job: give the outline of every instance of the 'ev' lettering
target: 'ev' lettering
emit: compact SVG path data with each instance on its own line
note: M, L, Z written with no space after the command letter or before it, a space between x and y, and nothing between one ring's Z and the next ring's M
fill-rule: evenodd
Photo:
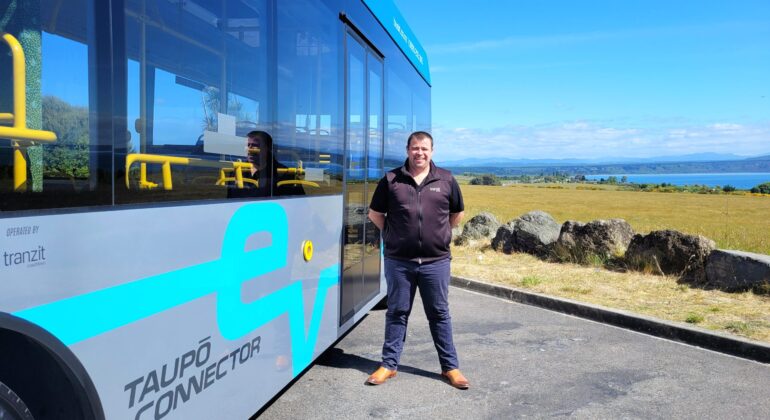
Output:
M305 308L301 281L290 279L286 286L252 302L243 303L241 294L242 284L248 281L259 281L259 276L286 267L288 248L288 221L284 208L275 203L265 202L244 205L235 212L225 232L220 259L138 280L16 312L14 315L44 327L68 346L216 292L217 305L216 312L218 326L222 336L229 340L236 340L273 320L282 314L288 313L292 343L293 369L296 376L311 361L329 288L339 282L339 265L335 264L320 270L318 283L309 326L305 326ZM268 232L271 236L270 244L259 249L244 251L248 237L261 232Z

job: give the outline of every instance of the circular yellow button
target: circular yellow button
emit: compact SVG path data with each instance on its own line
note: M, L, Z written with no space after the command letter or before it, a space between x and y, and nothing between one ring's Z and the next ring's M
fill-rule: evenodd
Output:
M305 261L309 261L312 259L313 255L313 245L311 241L307 240L302 243L302 246L303 254Z

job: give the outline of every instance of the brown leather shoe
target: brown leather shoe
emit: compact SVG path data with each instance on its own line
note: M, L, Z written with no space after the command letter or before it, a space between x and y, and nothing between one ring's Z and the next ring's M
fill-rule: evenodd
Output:
M442 376L448 379L450 384L454 387L460 389L469 389L470 385L469 382L460 371L459 369L454 369L446 372L442 372Z
M390 370L383 367L379 367L375 372L370 375L366 381L366 384L371 385L378 385L382 384L391 378L396 376L397 370Z

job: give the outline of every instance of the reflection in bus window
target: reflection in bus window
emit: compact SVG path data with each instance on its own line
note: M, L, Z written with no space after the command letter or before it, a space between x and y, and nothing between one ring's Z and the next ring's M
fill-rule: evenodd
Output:
M336 14L319 2L304 1L282 2L278 12L277 22L278 34L278 89L277 106L278 122L275 139L276 160L288 168L295 168L301 173L297 180L307 181L302 184L282 184L277 191L280 195L300 193L311 195L337 193L341 192L342 178L342 130L338 106L339 100L337 22Z
M93 30L88 15L93 9L90 1L81 0L73 3L71 8L53 13L55 1L20 2L13 8L6 9L0 32L5 34L0 42L0 211L31 208L68 207L109 203L109 194L104 192L108 185L107 168L102 167L97 156L101 149L107 156L109 151L96 145L98 137L94 131L96 114L91 105L94 93L89 88L89 72L95 69L99 50L92 46ZM21 66L13 67L17 59ZM94 52L90 57L89 48Z
M223 7L222 2L212 0L191 2L148 2L129 0L126 4L126 53L128 62L127 89L127 129L132 140L125 150L118 151L118 163L125 162L124 174L125 188L116 190L118 202L202 199L220 199L235 196L227 191L237 187L226 181L248 157L245 148L247 132L258 130L269 130L272 123L265 118L268 113L268 49L270 20L267 10L267 1L233 1Z
M246 145L247 155L246 161L224 171L219 181L230 187L228 191L228 197L233 198L274 196L285 195L304 195L304 186L319 188L317 183L301 179L303 173L296 168L288 168L276 159L273 146L274 142L272 136L264 131L256 130L248 133Z
M430 131L431 123L429 89L419 75L415 74L412 69L403 63L393 63L388 68L387 91L386 95L387 113L387 124L385 128L385 142L384 146L385 160L385 169L388 170L403 164L406 158L406 141L410 133L420 130Z

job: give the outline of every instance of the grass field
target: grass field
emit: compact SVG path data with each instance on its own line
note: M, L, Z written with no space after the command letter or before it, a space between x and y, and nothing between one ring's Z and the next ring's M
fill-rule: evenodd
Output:
M647 233L653 230L672 229L691 234L699 234L714 240L721 249L735 249L766 254L770 254L770 197L722 194L718 195L620 191L611 186L590 186L582 184L532 185L515 184L508 187L461 185L466 207L466 220L482 211L491 212L503 223L532 210L542 210L549 213L560 223L570 219L585 222L598 219L618 218L625 219L637 233Z
M688 323L699 327L770 343L770 296L756 295L752 292L730 293L692 288L677 282L676 278L669 276L660 276L633 272L625 273L614 272L601 268L546 262L528 254L516 253L509 255L496 252L489 247L453 247L452 275L515 287L553 296L557 296L677 322Z
M454 246L452 274L482 281L492 282L674 321L689 323L697 326L770 343L770 296L751 293L728 293L696 289L680 283L673 277L630 272L624 273L610 271L603 268L546 262L526 254L507 255L493 251L488 247ZM700 234L715 240L719 248L734 249L770 254L770 197L619 191L611 186L591 186L571 184L546 186L540 184L497 187L462 185L465 204L466 221L483 210L491 212L503 223L532 210L545 210L561 223L567 220L589 221L598 219L621 218L629 222L636 232L641 233L662 229L673 229L692 234Z

